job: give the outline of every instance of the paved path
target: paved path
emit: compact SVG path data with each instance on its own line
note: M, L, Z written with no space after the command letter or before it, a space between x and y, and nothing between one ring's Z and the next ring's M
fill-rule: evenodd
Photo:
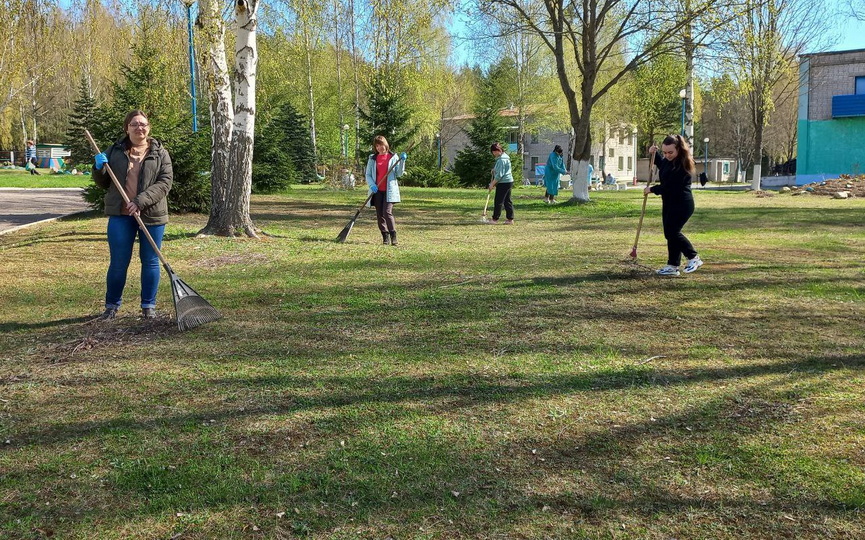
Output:
M47 220L54 219L90 209L89 205L84 201L81 195L83 190L79 188L42 188L36 189L0 188L0 234L28 225Z

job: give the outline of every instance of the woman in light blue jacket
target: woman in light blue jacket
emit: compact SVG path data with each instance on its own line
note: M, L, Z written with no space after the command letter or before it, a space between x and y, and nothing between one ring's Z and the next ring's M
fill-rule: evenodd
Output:
M490 190L495 186L496 190L494 202L494 209L491 224L497 224L502 212L504 206L506 217L504 224L509 225L513 224L514 216L514 207L511 198L511 191L514 181L511 169L511 164L509 156L503 151L503 147L498 143L494 143L491 147L491 153L496 159L493 171L493 180L488 186Z
M549 204L556 203L555 198L558 194L561 174L568 173L564 166L563 155L563 148L559 145L555 145L553 152L549 156L545 165L544 182L546 187L545 202Z
M384 245L398 245L395 223L392 211L394 204L400 202L400 193L397 178L404 173L406 153L402 153L398 156L390 151L389 144L384 136L378 135L373 142L376 153L370 155L367 163L365 176L372 195L371 203L376 209L377 222L381 233Z

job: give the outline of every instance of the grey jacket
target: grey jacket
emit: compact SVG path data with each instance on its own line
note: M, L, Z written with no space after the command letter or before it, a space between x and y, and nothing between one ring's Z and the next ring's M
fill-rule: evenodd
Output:
M150 150L142 162L137 191L137 195L131 199L141 210L141 217L145 225L162 225L168 223L168 210L167 195L173 183L173 169L170 155L158 140L150 138ZM106 215L122 215L124 203L122 196L115 187L104 166L102 170L93 169L93 180L99 186L107 189L104 201ZM125 186L129 160L125 145L128 143L128 137L124 137L105 152L108 159L108 164L122 186Z

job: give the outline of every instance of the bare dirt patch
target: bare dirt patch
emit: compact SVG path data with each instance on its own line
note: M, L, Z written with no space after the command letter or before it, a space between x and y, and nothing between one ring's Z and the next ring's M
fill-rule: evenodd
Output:
M58 340L38 349L36 355L48 363L55 364L70 362L94 350L110 347L133 345L140 345L157 340L170 333L178 331L175 323L169 315L161 315L154 319L143 319L132 317L124 317L109 321L93 320L82 324L77 327L76 335L67 335L66 339Z
M261 264L267 263L269 259L266 255L253 253L234 253L200 260L192 263L193 266L208 268L217 268L226 266L244 264L244 265Z

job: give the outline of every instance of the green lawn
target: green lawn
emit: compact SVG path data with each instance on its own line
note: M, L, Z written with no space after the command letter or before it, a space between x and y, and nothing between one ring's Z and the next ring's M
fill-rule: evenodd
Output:
M595 193L590 204L543 205L540 188L516 189L516 226L487 226L480 223L486 191L405 189L395 211L401 246L383 246L368 209L344 245L333 241L365 195L305 186L281 195L252 197L253 220L270 235L259 240L193 237L207 219L199 215L172 216L163 250L177 273L224 314L223 320L181 334L165 316L152 323L137 319L138 278L134 260L122 316L114 322L88 322L101 310L107 255L104 218L61 221L0 236L0 528L9 538L346 538L860 538L865 536L865 218L865 201L779 195L761 198L750 192L698 192L697 212L685 230L707 263L695 274L667 280L650 273L666 261L658 198L650 198L636 265L628 260L643 195L637 190ZM170 285L162 282L159 309L171 312Z
M23 170L4 169L0 169L0 187L25 188L51 188L74 187L85 187L92 182L90 175L76 175L52 174L50 169L43 169L39 168L40 175L32 175L28 172Z

